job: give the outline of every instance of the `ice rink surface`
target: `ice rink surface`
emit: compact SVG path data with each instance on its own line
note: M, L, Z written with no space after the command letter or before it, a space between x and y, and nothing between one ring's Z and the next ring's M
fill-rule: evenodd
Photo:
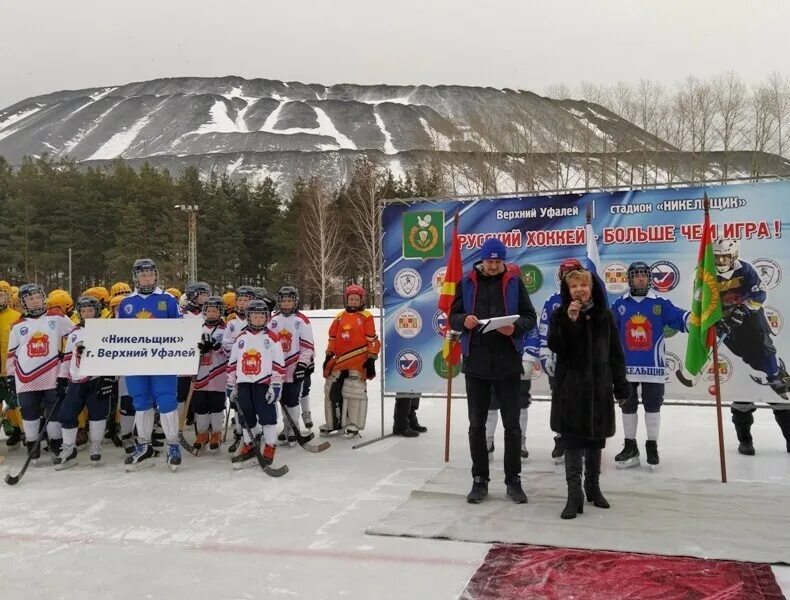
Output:
M443 467L445 400L432 398L422 401L419 417L430 430L416 439L393 437L355 451L350 447L360 441L331 437L332 448L322 454L309 454L298 447L278 449L275 465L287 463L291 472L281 479L269 478L256 466L233 472L224 446L218 455L195 458L185 453L180 471L171 474L160 457L155 467L136 473L123 472L121 450L105 444L103 465L93 468L83 451L78 467L55 473L46 454L16 487L0 487L0 598L55 599L191 599L303 598L456 599L484 557L490 545L444 541L367 536L363 530L391 510ZM602 487L615 478L632 480L635 486L650 486L653 479L718 480L719 468L714 409L705 407L666 406L661 431L661 465L654 473L642 468L616 471L612 460L623 444L619 430L604 452ZM727 410L725 414L726 456L730 480L772 482L786 487L787 493L776 494L776 509L790 515L790 457L770 410L758 410L753 430L757 456L740 457ZM549 403L536 401L530 410L527 440L530 454L522 472L525 490L530 495L530 470L551 470L552 435L548 428ZM465 401L460 398L453 403L451 465L469 466ZM380 435L379 380L370 385L371 402L363 441ZM322 381L314 381L312 396L315 427L322 423ZM491 478L502 478L502 432L500 427ZM1 472L16 472L22 464L22 450L9 453ZM790 596L790 567L773 567L781 587ZM328 320L315 321L318 352L322 354ZM391 429L392 399L385 400L385 427ZM564 490L564 470L555 467L557 487ZM644 447L644 425L640 417L639 444ZM530 504L523 506L524 518L529 519ZM510 502L492 496L486 502Z

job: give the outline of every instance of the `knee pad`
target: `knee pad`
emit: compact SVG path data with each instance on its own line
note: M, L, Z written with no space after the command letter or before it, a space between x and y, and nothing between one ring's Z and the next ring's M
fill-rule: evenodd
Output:
M340 427L342 418L340 410L342 406L342 389L343 383L340 372L334 372L325 380L324 393L325 401L324 403L326 423L335 429Z
M365 426L368 400L366 386L366 382L355 375L349 375L343 383L342 392L343 403L342 418L342 426L354 425L359 430L363 430Z

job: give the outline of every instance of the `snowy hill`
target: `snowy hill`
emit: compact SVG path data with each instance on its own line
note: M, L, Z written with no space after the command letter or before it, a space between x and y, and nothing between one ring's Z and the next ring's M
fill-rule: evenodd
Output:
M334 181L341 180L355 159L364 154L390 166L396 175L438 153L468 174L482 155L493 175L472 173L488 191L510 191L524 168L526 153L537 158L533 182L551 187L559 180L547 162L561 154L567 172L558 183L571 185L579 172L575 156L584 152L590 172L589 156L619 152L639 151L640 157L649 151L655 172L666 170L665 157L678 149L596 104L570 100L553 100L525 91L453 86L321 85L235 77L216 78L173 78L84 90L57 92L26 99L0 111L0 154L14 165L25 155L53 154L93 165L121 157L135 164L145 161L177 171L188 165L255 178L270 175L287 186L297 175L321 174Z

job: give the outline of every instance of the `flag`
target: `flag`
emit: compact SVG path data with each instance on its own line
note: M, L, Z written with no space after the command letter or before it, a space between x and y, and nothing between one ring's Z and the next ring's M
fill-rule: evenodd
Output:
M586 247L586 254L585 265L587 269L600 277L603 275L597 245L595 234L592 225L588 222L585 227Z
M438 308L444 312L449 317L450 310L463 274L460 250L460 241L458 235L458 214L455 216L449 258L438 301ZM443 346L442 354L445 361L449 361L452 366L460 361L461 350L459 342L450 342L448 330Z
M711 348L716 342L716 334L715 325L722 317L722 311L717 280L715 260L713 252L707 194L705 194L704 204L705 210L703 229L698 255L698 259L693 287L692 306L689 319L686 355L684 363L687 371L693 375L698 375L707 363Z

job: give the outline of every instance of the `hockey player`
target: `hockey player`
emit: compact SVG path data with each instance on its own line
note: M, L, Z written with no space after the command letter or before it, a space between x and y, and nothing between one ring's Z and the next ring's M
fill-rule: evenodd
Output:
M729 239L720 236L713 242L713 251L716 261L718 285L723 309L723 318L717 325L719 336L723 343L734 355L740 357L749 367L765 376L749 375L754 381L768 386L783 399L787 400L790 387L790 378L782 360L778 358L772 339L772 333L763 308L767 294L761 279L752 265L739 259L739 240ZM731 407L732 419L739 443L738 452L745 455L755 455L751 430L754 419L755 406L753 402L733 402ZM772 404L774 416L785 438L787 449L790 453L790 403Z
M194 408L197 433L197 437L194 446L198 450L208 444L211 451L218 451L221 441L226 397L228 356L222 345L225 326L223 318L224 304L220 296L209 296L202 306L204 321L201 339L198 347L201 355L199 369L195 379L192 404Z
M204 321L203 307L210 296L212 292L210 285L204 282L196 282L188 284L185 292L182 297L183 301L179 301L179 305L183 315L186 318L196 318ZM192 376L179 376L177 386L177 397L179 405L179 415L182 415L190 389L192 385ZM185 424L188 426L194 425L194 405L190 404Z
M101 318L109 318L110 314L109 305L110 295L107 289L101 286L97 286L86 289L82 294L84 296L91 296L99 300L102 307L102 311Z
M21 313L11 307L11 300L12 290L10 284L5 281L0 281L0 409L5 402L6 408L5 418L2 422L6 436L6 446L10 449L15 448L21 443L22 422L16 396L13 392L13 385L8 379L9 374L12 378L14 373L9 373L6 367L9 339L12 325L20 319Z
M548 327L552 313L561 305L560 283L566 274L572 271L583 269L581 263L576 259L569 258L562 261L556 275L558 291L549 297L544 304L539 321L538 327L540 343L539 353L542 367L548 378L550 388L554 388L554 373L556 358L547 346L548 332ZM551 456L557 464L563 463L564 459L565 446L560 435L555 435L554 440L555 444Z
M39 458L39 450L33 451L39 432L41 416L56 409L65 392L67 380L58 377L63 339L71 331L73 324L64 316L46 314L46 297L42 288L36 284L27 284L20 287L19 296L24 315L11 329L7 356L8 384L17 395L21 410L28 451L34 460ZM62 444L61 428L55 413L47 426L50 450L55 457L59 454Z
M309 320L298 308L299 301L298 290L293 286L287 285L280 288L277 297L279 311L274 313L268 326L270 330L278 336L285 359L285 381L283 386L282 403L295 424L299 424L299 413L302 385L314 353L314 346L312 328ZM293 445L296 443L296 437L287 419L283 418L284 428L279 437L280 441ZM313 427L309 406L309 396L306 410L302 409L302 417L308 430Z
M235 317L236 295L234 291L229 291L222 295L225 309L224 315L226 323Z
M47 298L47 309L49 314L64 316L70 319L74 322L75 317L79 323L79 319L77 316L73 316L74 304L73 300L70 294L64 290L60 289L55 289L50 292Z
M531 383L534 366L539 360L539 349L540 337L536 325L524 338L524 346L522 354L522 373L519 390L519 400L520 412L519 419L521 431L521 458L526 459L529 455L526 445L526 432L528 421L528 409L531 403ZM493 389L486 425L486 438L489 456L489 460L493 457L494 449L494 440L499 414L499 402Z
M153 449L151 442L154 423L154 404L159 408L161 422L167 441L167 462L174 471L181 463L181 458L178 440L178 407L176 395L177 379L176 375L135 376L125 377L128 390L133 399L138 440L134 453L125 458L125 469L132 471L139 467L152 465ZM123 300L120 307L119 319L143 318L171 319L181 317L176 300L164 292L157 286L158 278L158 269L151 259L139 259L134 262L132 270L132 280L136 290Z
M117 297L123 297L127 296L132 293L131 287L125 282L116 282L111 286L110 291L110 300L111 300Z
M244 430L245 443L238 454L233 457L234 468L240 468L244 462L254 458L259 437L258 431L261 427L264 443L260 451L265 465L272 464L275 453L277 415L276 404L280 398L285 374L283 352L277 335L266 327L270 314L269 309L263 301L253 299L246 308L247 326L233 344L228 365L227 395L231 397L233 388L237 386L237 398L246 426ZM249 439L248 431L254 435L256 439Z
M90 452L90 462L97 465L101 459L101 448L110 407L113 379L108 377L85 377L80 374L80 364L83 351L84 326L86 319L100 318L102 308L98 300L89 296L83 296L77 299L76 311L81 322L68 334L63 360L60 367L59 376L68 379L68 388L58 415L62 429L63 441L61 452L54 460L55 470L61 470L76 464L77 452L77 419L80 412L87 406L89 422Z
M326 423L319 428L322 435L328 435L342 428L347 437L356 436L365 427L367 407L367 381L375 377L375 362L381 349L372 314L365 309L365 291L361 286L353 284L344 289L345 309L336 315L330 326L328 344L323 366L325 381L325 413Z
M246 314L246 310L250 302L255 299L255 292L253 288L249 286L240 286L236 289L235 296L235 318L228 321L223 336L223 347L227 355L230 355L233 345L236 339L247 325ZM232 454L236 452L242 440L242 429L239 417L237 414L234 420L234 441L228 448L228 452ZM235 409L235 389L229 398L230 402L230 407Z
M666 377L665 370L665 328L686 332L689 312L675 306L668 299L657 296L651 288L651 269L647 263L638 260L629 266L627 272L629 291L612 304L612 311L625 355L626 375L631 387L630 397L622 405L622 417L625 440L623 449L615 458L617 468L628 468L640 465L640 455L636 439L638 420L639 388L644 409L647 438L645 447L648 465L655 466L660 464L657 443L660 424L660 410L663 403Z

